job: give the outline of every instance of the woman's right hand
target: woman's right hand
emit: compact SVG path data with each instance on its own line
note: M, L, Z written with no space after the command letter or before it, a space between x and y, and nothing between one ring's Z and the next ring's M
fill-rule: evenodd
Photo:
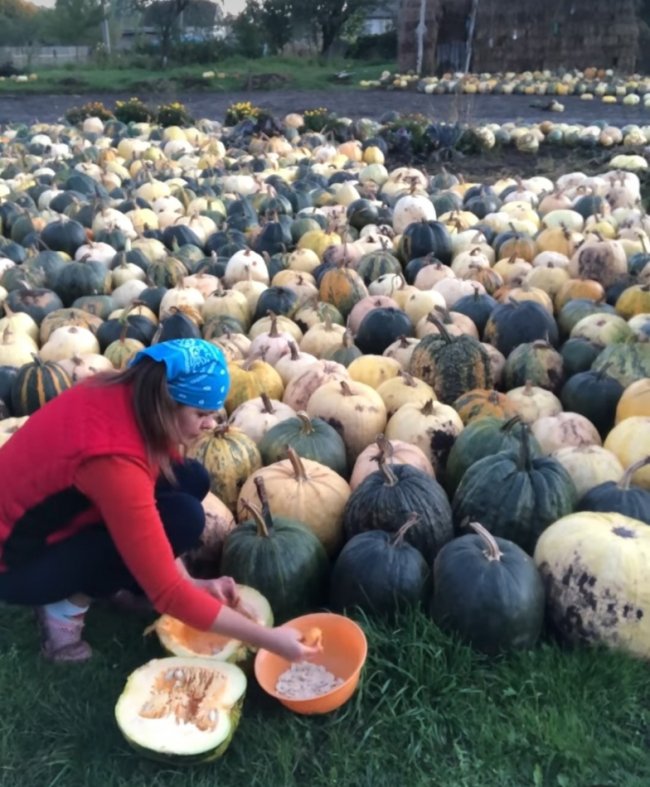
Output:
M306 660L310 657L318 654L322 649L318 646L308 646L302 640L303 636L301 632L288 626L273 628L271 632L273 641L267 645L267 649L288 660L293 662Z

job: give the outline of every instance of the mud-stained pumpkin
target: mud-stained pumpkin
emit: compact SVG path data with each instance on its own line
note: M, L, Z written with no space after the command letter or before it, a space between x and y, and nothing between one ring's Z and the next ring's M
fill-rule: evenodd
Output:
M555 629L569 642L604 646L622 650L645 659L650 658L650 585L647 580L647 567L650 563L650 529L647 524L620 514L584 512L571 514L556 521L540 535L533 558L542 576L546 592L548 618Z

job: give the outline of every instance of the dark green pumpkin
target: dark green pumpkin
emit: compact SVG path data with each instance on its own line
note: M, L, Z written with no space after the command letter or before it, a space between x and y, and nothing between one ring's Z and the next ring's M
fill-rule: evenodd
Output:
M586 492L576 505L576 511L584 511L610 513L618 513L646 523L650 525L650 490L637 486L631 485L632 476L640 469L650 463L650 455L629 466L619 482L608 481L597 485Z
M470 422L456 438L448 456L445 475L445 486L449 495L453 496L466 470L477 461L504 451L516 451L520 449L524 431L528 433L529 449L533 456L541 456L541 450L537 441L529 431L528 426L517 417L508 420L492 417L485 417Z
M287 447L292 447L300 457L312 460L329 467L344 478L348 478L348 468L345 443L335 428L321 418L310 418L306 412L300 411L295 417L286 419L276 424L267 431L258 444L263 464L268 465L287 458Z
M528 444L527 433L523 430L520 451L505 451L479 460L471 465L464 474L453 498L453 512L455 525L460 529L469 521L481 521L494 535L512 540L531 555L538 537L544 529L558 519L572 512L576 501L576 491L573 481L560 462L551 457L533 458Z
M34 355L34 361L23 365L19 370L11 385L11 408L16 416L23 416L30 415L46 403L65 390L72 387L73 383L71 378L68 374L58 363L51 361L42 361L38 356Z
M400 239L398 250L398 256L405 263L416 257L424 257L428 255L433 255L445 265L450 264L453 254L451 236L447 227L442 222L431 220L424 220L411 223L405 229Z
M170 315L161 320L151 340L151 344L172 340L184 338L202 338L201 330L195 321L181 310L176 307L172 307Z
M189 226L181 224L170 224L162 231L162 241L167 248L171 251L187 245L192 245L202 250L203 244L197 235Z
M43 229L40 234L41 241L47 249L55 251L61 251L67 253L70 257L74 257L75 253L79 247L87 243L87 238L85 230L82 224L74 220L66 220L63 219L50 222Z
M346 541L359 533L374 530L382 530L394 534L412 513L419 514L419 519L406 534L406 540L420 550L427 561L432 561L439 550L453 535L451 508L447 497L441 485L429 475L411 465L390 465L379 459L379 470L368 475L352 493L346 504L344 512L343 527Z
M270 256L285 252L293 246L289 227L284 223L277 221L268 221L264 225L259 233L256 237L252 247L255 252L259 254L266 254Z
M102 319L107 319L112 312L116 310L116 305L113 299L110 295L91 295L89 296L82 296L74 301L71 308L77 309L85 311Z
M447 404L451 404L467 391L477 388L492 388L492 373L489 355L477 340L467 335L451 336L440 321L431 317L438 327L440 334L429 334L423 337L413 350L409 364L408 372L432 385L438 399Z
M616 408L624 390L624 386L614 377L609 376L607 368L600 371L590 370L576 374L567 380L560 393L560 399L565 411L579 413L592 422L602 437L606 436L613 427L615 422Z
M66 264L66 260L59 252L51 251L41 251L33 256L26 259L22 267L39 277L42 284L45 288L53 289L60 271Z
M10 415L12 414L11 401L11 393L12 385L17 375L19 370L17 367L4 365L0 365L0 401L3 401L8 410Z
M68 262L59 270L55 284L55 290L59 295L65 306L71 306L77 298L90 295L103 295L110 294L112 288L111 273L104 263L88 259Z
M386 250L378 250L365 253L354 266L363 279L366 286L375 281L381 276L389 273L402 274L402 267L400 262L394 254Z
M340 347L336 347L327 351L323 355L323 359L339 363L346 367L363 354L359 348L354 342L351 333L346 330L342 337L342 342Z
M602 347L587 339L583 338L575 338L565 341L560 350L563 361L565 374L567 378L590 369L595 359L601 351Z
M597 371L604 371L611 377L619 381L624 388L632 383L646 377L650 377L650 342L642 343L621 343L609 345L602 350L593 363L592 370Z
M360 198L349 203L346 210L346 214L348 222L351 226L358 230L369 224L376 224L378 219L378 210L375 204L368 199Z
M292 316L298 304L298 296L296 292L288 287L275 285L269 287L262 292L258 298L252 322L254 322L267 316L269 312L279 315L290 317Z
M434 622L443 630L454 633L473 648L489 655L534 647L540 636L544 619L545 597L543 583L532 558L511 540L493 537L482 525L471 523L476 534L467 534L453 540L442 548L434 563L434 587L431 611Z
M482 336L488 320L493 310L499 303L490 295L486 293L480 293L478 288L475 288L473 295L467 295L462 297L455 302L453 306L453 311L464 315L470 318L474 323L480 335Z
M510 390L523 386L527 383L558 393L562 386L564 381L563 359L560 353L547 342L542 340L520 344L509 354L504 369L504 382L505 390Z
M303 523L284 517L272 517L262 490L262 508L251 507L254 519L240 524L225 537L219 574L233 577L236 582L253 587L266 597L272 609L275 621L279 623L308 612L312 612L326 600L329 563L325 550L318 538ZM258 494L260 489L257 478Z
M538 340L545 340L555 347L558 342L558 328L553 318L543 306L531 300L520 301L509 298L508 302L497 305L493 310L486 324L484 332L484 340L497 348L506 358L513 349L522 343Z
M363 318L355 336L355 343L363 354L381 355L386 348L403 336L409 337L414 335L414 327L408 315L400 309L392 307L380 307L370 310Z
M424 605L430 592L431 569L421 552L405 540L405 535L417 520L413 517L407 520L394 535L379 529L357 534L346 543L333 566L330 587L330 603L333 608L342 612L357 607L369 613L392 617L405 608Z
M169 289L178 285L189 272L185 264L180 260L172 256L169 256L151 261L147 269L147 278L151 285L158 287L163 287Z
M215 315L206 320L202 328L203 338L210 340L229 333L246 333L247 329L237 318L225 314L221 315Z
M615 308L605 303L599 303L590 299L580 298L569 300L562 306L557 315L557 323L561 333L565 337L569 336L574 326L582 319L587 316L600 313L611 314L616 314Z
M63 302L57 293L52 290L44 288L20 289L10 291L6 299L6 305L14 312L25 312L39 325L47 314L58 309L63 308Z
M148 346L156 333L157 327L150 319L141 315L131 315L127 314L120 317L108 319L99 326L95 335L100 345L102 354L111 343L121 338L133 338Z

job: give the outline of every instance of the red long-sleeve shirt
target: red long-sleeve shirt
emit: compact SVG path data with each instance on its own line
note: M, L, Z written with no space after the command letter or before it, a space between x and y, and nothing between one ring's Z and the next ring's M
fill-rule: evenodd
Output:
M222 603L184 578L177 565L156 506L155 485L158 471L148 460L133 410L130 388L122 385L105 386L79 385L61 394L34 413L0 450L0 527L0 571L8 570L2 560L5 549L32 538L31 530L41 526L42 514L35 518L33 513L49 502L52 522L68 504L71 513L48 528L47 543L59 541L86 526L103 520L117 549L129 570L159 612L169 614L198 629L208 630L222 607Z

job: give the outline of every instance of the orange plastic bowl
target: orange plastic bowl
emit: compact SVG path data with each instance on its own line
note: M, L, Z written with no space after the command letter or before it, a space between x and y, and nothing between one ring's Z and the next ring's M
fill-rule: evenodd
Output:
M330 712L340 707L349 700L358 685L361 671L367 656L367 641L364 633L360 626L347 617L331 613L313 613L288 621L285 625L290 626L306 634L315 626L322 631L323 651L310 659L310 662L322 665L334 675L343 679L343 684L327 693L310 699L289 699L277 693L275 689L279 676L291 666L290 662L266 650L259 650L255 658L254 671L258 682L264 691L275 698L292 711L302 714L320 714Z

